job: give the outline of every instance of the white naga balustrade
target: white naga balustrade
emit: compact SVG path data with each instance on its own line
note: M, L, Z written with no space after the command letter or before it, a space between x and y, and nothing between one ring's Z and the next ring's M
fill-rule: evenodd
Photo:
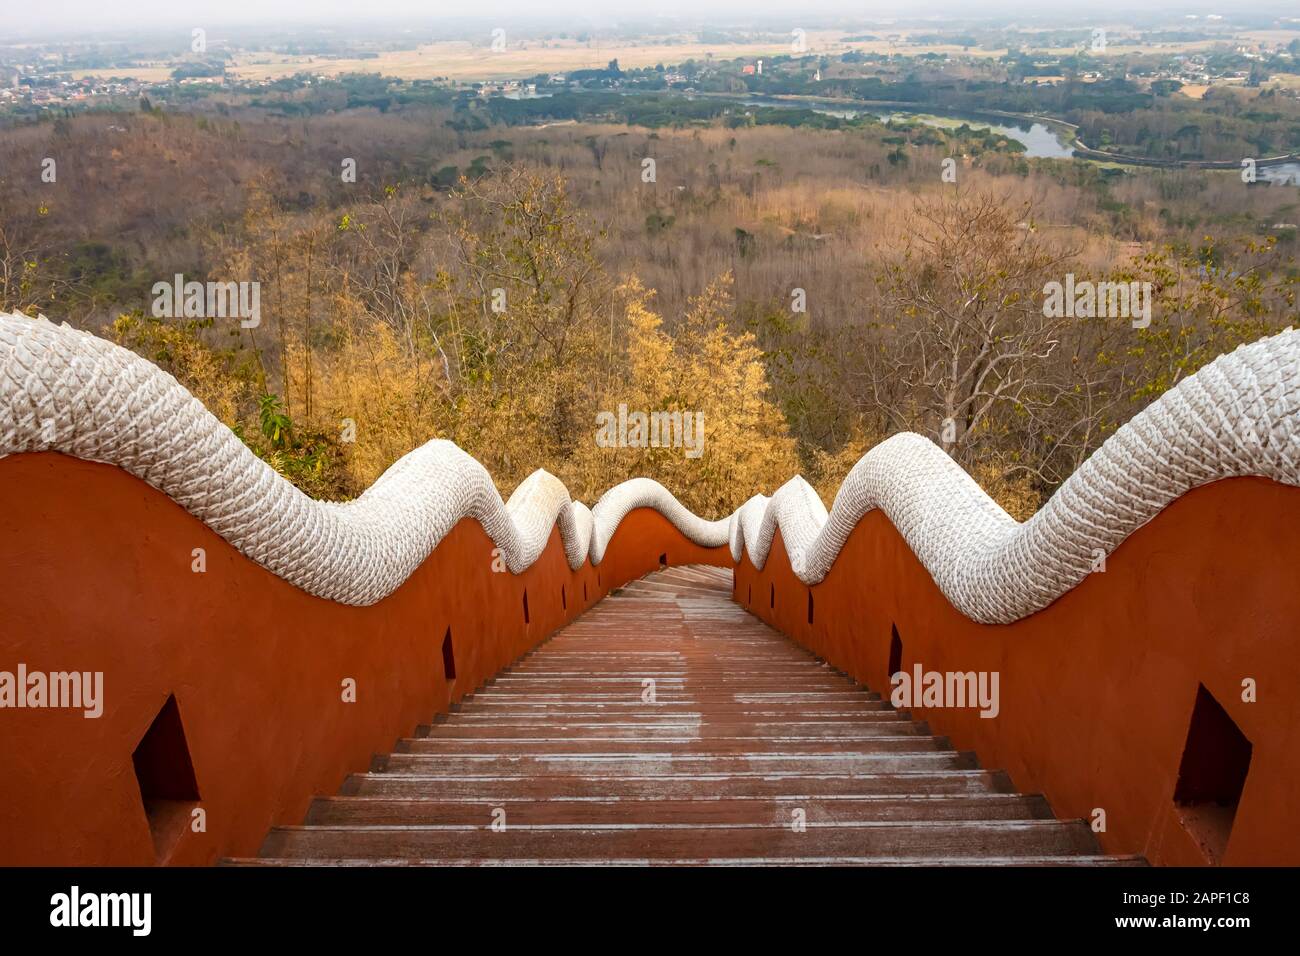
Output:
M1260 476L1300 486L1300 333L1290 329L1220 357L1175 387L1121 428L1073 474L1037 514L1023 525L1008 515L940 448L920 434L898 433L869 451L849 472L829 513L810 485L796 475L770 498L757 494L726 520L709 521L693 514L659 483L641 477L609 490L592 509L572 500L562 482L542 469L533 474L503 503L485 467L449 441L433 440L398 460L358 499L344 503L313 501L267 465L170 375L133 353L96 336L41 319L0 313L0 455L47 450L116 465L161 490L261 566L314 595L354 605L371 605L396 590L463 517L478 520L515 574L537 561L557 521L570 567L599 563L622 518L638 507L654 508L696 544L712 548L729 543L732 557L763 566L778 527L796 575L808 585L822 581L857 522L871 509L882 509L955 607L979 623L1008 623L1043 608L1087 576L1098 554L1109 554L1131 533L1191 488L1231 476Z

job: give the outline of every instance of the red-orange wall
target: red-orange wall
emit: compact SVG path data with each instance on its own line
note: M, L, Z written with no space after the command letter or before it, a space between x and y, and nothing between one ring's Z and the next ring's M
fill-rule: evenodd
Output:
M600 567L569 571L556 532L539 562L520 576L491 571L492 544L475 521L462 521L397 593L369 608L353 608L309 596L252 563L161 493L119 470L50 453L0 458L0 669L105 671L105 714L97 720L58 710L0 710L0 864L153 864L156 858L130 755L169 694L176 695L207 820L206 834L182 828L162 861L186 865L255 852L270 825L299 822L313 793L334 793L343 777L479 684L613 588L658 566L661 552L673 563L731 564L725 549L696 548L655 512L639 509L623 521ZM1180 821L1171 798L1198 684L1205 684L1253 744L1252 763L1223 863L1300 863L1300 832L1290 819L1300 795L1300 490L1259 479L1233 479L1187 494L1125 542L1098 573L1042 611L1010 626L976 625L953 609L886 518L874 511L856 529L826 580L814 588L814 624L807 624L808 588L793 577L779 537L762 573L745 558L737 572L737 600L864 682L885 693L891 624L901 633L905 669L919 661L928 670L999 670L1002 714L988 721L969 711L918 708L917 713L991 767L1007 768L1019 789L1045 792L1059 816L1087 818L1095 806L1108 812L1102 843L1109 852L1137 852L1157 863L1201 863L1205 859ZM452 627L458 680L444 681L440 646ZM1259 702L1241 701L1242 678L1258 681ZM355 705L340 700L344 676L359 683ZM196 546L207 551L207 573L189 569ZM523 624L522 596L528 589L531 625Z
M649 509L634 510L620 526L601 565L569 570L557 530L537 564L519 576L492 570L492 543L475 520L462 520L399 590L371 607L350 607L309 595L253 563L159 491L118 469L49 452L0 458L0 670L103 671L105 708L100 719L85 719L80 711L0 709L0 864L207 864L223 856L254 854L271 825L300 822L313 794L335 792L346 774L367 769L370 757L459 699L620 584L658 567L662 552L674 563L732 564L726 549L693 546L665 519ZM194 834L182 819L177 838L156 855L131 756L170 694L176 696L208 829ZM441 648L447 627L452 628L457 680L445 681ZM355 704L342 701L342 680L351 677L358 684ZM191 571L194 548L206 549L206 573ZM523 623L524 590L528 591L530 624Z
M1199 683L1205 685L1253 745L1251 764L1222 864L1300 864L1300 675L1300 490L1263 479L1241 477L1202 487L1179 499L1120 546L1105 566L1044 610L1011 625L976 625L953 608L883 513L871 511L855 529L826 579L811 590L794 576L779 536L761 573L744 557L736 573L736 600L845 671L887 697L891 624L900 632L904 670L1000 672L1001 713L996 719L981 719L975 710L913 708L959 748L975 750L986 767L1007 769L1018 789L1045 793L1058 817L1091 819L1094 807L1106 810L1107 831L1098 835L1106 852L1144 854L1152 863L1194 865L1208 861L1181 822L1172 797ZM1258 683L1258 701L1242 701L1242 680L1249 677ZM813 596L813 624L807 621L809 590Z

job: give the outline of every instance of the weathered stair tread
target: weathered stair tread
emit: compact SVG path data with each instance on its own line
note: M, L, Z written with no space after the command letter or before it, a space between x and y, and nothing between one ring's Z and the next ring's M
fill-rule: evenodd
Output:
M369 772L350 774L338 795L315 798L302 826L276 827L267 835L260 858L227 860L232 866L647 865L917 866L1142 866L1141 858L1101 856L1096 836L1084 822L1056 820L1043 796L1017 793L1005 772L980 768L974 754L953 750L948 740L770 629L731 600L732 577L725 569L670 568L621 588L452 707L375 757Z
M427 796L433 794L450 798L497 800L515 796L524 799L553 795L626 797L687 798L702 793L724 796L777 796L794 793L823 795L882 794L955 794L1012 791L1011 783L1004 773L979 770L873 774L720 774L657 776L538 775L531 777L506 776L452 777L434 775L354 774L344 782L342 793L399 796Z
M803 832L784 824L574 824L542 825L508 824L505 829L499 833L486 826L319 826L274 828L268 836L262 852L274 856L348 856L354 858L387 858L440 856L617 858L626 857L672 859L693 856L805 857L816 853L837 856L980 856L1051 855L1098 852L1095 837L1085 824L1050 820L839 823L809 823Z
M796 867L857 866L905 867L930 866L959 867L1075 867L1108 866L1141 867L1147 864L1141 857L1114 855L1076 855L1072 856L974 857L970 858L902 857L718 858L687 858L672 860L648 859L493 859L471 858L420 859L408 858L382 860L339 858L292 859L288 858L237 858L224 861L223 865L241 867L340 867L437 867L504 866L515 867L698 866L769 866Z
M796 709L805 716L831 714L853 717L889 709L889 704L878 700L840 701L813 700L796 702L758 701L717 701L704 703L688 699L647 703L636 700L586 700L559 699L549 702L469 701L459 707L455 713L475 714L488 717L553 715L557 718L579 714L606 715L617 714L649 717L676 716L687 714L699 715L706 706L710 716L765 717L779 718Z
M807 705L794 712L788 708L778 709L740 705L733 707L714 706L707 715L692 707L679 705L669 708L649 706L639 709L607 709L587 707L576 709L536 707L496 711L470 711L458 710L435 721L440 725L454 718L459 726L468 726L475 723L528 721L535 723L550 720L560 723L578 720L629 721L657 721L691 719L707 719L712 723L751 721L764 723L781 722L792 724L807 722L851 722L899 719L900 713L879 702L872 702L866 706L853 709Z
M632 755L620 754L465 754L443 755L393 753L384 758L384 771L394 774L408 772L445 775L522 775L568 773L666 775L709 772L736 773L873 773L908 770L973 768L977 762L971 753L942 751L938 752L806 754L685 755L665 752Z
M710 738L726 739L745 738L758 740L774 738L848 740L887 736L922 736L928 733L918 722L908 721L891 714L881 714L879 719L865 719L877 715L865 715L858 721L747 722L706 722L697 718L686 718L638 721L626 720L595 720L562 722L543 720L498 720L488 724L442 723L417 734L417 738L445 740L512 740L599 739L603 740L676 738L685 735L707 733Z
M845 757L849 754L917 753L950 749L946 738L924 735L877 736L852 738L746 737L726 737L689 734L674 737L662 736L641 739L594 736L583 739L493 738L464 740L438 737L403 739L396 744L394 752L406 755L461 756L516 755L558 757L565 756L626 756L649 757L661 754L676 756L756 757L762 755L797 755Z
M690 692L662 684L658 689L654 700L642 700L639 688L630 687L621 691L611 688L603 690L582 689L546 691L518 691L489 689L475 694L467 704L483 705L492 704L551 706L564 703L630 704L641 705L693 704L701 707L734 702L780 707L813 702L875 702L880 698L863 692L851 692L816 689L809 690L791 689L750 690L740 684L733 690L708 690Z
M1041 796L989 793L950 795L853 795L849 796L801 795L792 794L774 797L695 797L679 799L557 796L531 800L500 800L347 796L317 798L308 812L307 825L401 825L491 824L495 808L504 807L509 823L538 824L580 821L587 823L790 823L796 810L804 812L808 821L867 822L914 820L1052 819L1051 810Z

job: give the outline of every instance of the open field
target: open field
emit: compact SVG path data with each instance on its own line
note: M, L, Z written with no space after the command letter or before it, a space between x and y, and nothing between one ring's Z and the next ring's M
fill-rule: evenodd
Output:
M788 43L713 45L659 40L638 44L623 42L608 45L595 41L583 45L574 41L522 42L495 53L486 45L461 41L432 43L414 49L384 53L375 58L326 60L321 58L256 55L238 58L232 72L242 80L272 79L303 71L334 75L356 72L376 72L405 80L441 78L466 81L525 77L543 73L602 68L615 58L624 69L670 65L694 59L772 56L791 51Z
M75 82L88 77L96 79L125 78L131 78L144 83L166 83L171 78L174 66L141 66L139 67L122 67L100 70L78 71L70 71L70 75Z
M1288 74L1274 74L1265 86L1294 90L1300 90L1300 75Z
M599 38L583 44L572 40L508 40L507 50L494 53L486 42L439 41L410 49L384 52L374 57L331 58L252 52L236 56L229 72L241 80L275 79L305 72L331 76L360 72L376 73L407 80L443 78L462 81L521 78L543 73L605 67L614 58L626 69L678 64L690 60L770 57L793 52L790 41L782 40L729 44L704 44L689 36L646 37L641 43L624 39L603 43ZM1006 50L966 51L955 45L912 45L882 41L842 43L843 31L810 32L806 36L809 55L837 56L852 49L866 52L919 54L923 53L1001 55ZM129 76L148 81L165 81L171 68L153 66L76 72L75 77Z
M507 35L507 50L494 53L487 42L439 41L403 50L387 51L371 57L325 57L248 51L234 57L229 73L242 80L270 80L307 72L333 77L349 73L377 73L406 80L441 78L460 81L472 81L528 77L540 73L602 68L615 58L624 69L679 64L687 60L754 58L791 53L791 43L783 39L729 44L702 44L691 34L649 36L638 42L624 38L591 41L526 39L513 40ZM1008 53L1005 48L985 49L948 44L916 44L908 42L906 32L867 41L845 42L845 31L808 31L807 54L836 57L851 50L874 54L933 55L999 57ZM166 81L172 67L154 65L75 72L74 77L130 76L143 81ZM1211 41L1112 46L1113 54L1192 51L1213 46ZM1069 55L1073 48L1032 48L1046 55ZM1111 36L1116 40L1123 38L1124 29L1119 26ZM1271 36L1256 35L1255 40L1282 38Z

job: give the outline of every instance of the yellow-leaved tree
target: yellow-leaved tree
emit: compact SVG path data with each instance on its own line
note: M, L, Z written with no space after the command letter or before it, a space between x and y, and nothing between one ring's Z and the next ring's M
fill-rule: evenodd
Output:
M779 409L769 398L766 373L752 333L734 333L726 323L731 304L731 275L725 273L693 300L681 326L671 334L663 329L662 318L651 309L653 293L631 276L619 288L627 331L626 375L606 383L600 409L611 418L669 412L664 420L685 433L659 434L659 448L627 441L597 443L601 430L594 425L591 439L572 460L571 488L596 494L623 479L643 475L660 481L694 512L716 518L728 514L758 490L769 493L799 470L795 444Z

